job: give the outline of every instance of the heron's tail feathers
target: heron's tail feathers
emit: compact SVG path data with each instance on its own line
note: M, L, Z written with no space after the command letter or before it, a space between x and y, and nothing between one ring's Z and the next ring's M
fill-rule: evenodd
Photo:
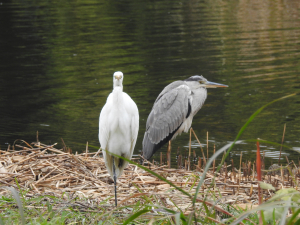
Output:
M180 123L180 126L172 132L166 137L157 143L157 144L152 142L149 138L149 136L148 132L145 132L144 138L143 141L143 157L148 160L149 160L156 151L160 149L163 145L167 143L171 140L172 140L173 136L174 136L181 125Z
M158 150L156 146L158 146L150 141L150 140L147 132L146 131L144 136L143 143L143 149L142 154L145 159L149 160L155 152L156 151Z

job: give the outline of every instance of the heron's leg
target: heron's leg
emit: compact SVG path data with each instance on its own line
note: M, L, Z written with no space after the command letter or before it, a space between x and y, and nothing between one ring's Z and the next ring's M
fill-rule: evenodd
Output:
M117 197L116 182L116 176L115 165L114 156L112 156L113 166L113 173L114 183L115 197L115 205L117 208Z

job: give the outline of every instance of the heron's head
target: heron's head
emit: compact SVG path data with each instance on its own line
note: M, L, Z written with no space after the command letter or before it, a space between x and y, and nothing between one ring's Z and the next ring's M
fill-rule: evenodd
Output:
M189 82L197 82L197 84L200 84L200 87L211 88L224 87L228 87L228 85L226 85L218 83L211 82L209 81L201 75L202 76L197 75L193 75L195 76L192 76L184 80L184 81Z
M123 77L123 73L119 71L115 72L113 75L113 79L114 87L118 86L122 86Z

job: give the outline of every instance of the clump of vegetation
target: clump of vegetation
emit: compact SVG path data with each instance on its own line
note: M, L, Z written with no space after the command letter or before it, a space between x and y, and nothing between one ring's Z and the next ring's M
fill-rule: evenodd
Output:
M207 195L205 200L199 197L200 203L196 203L193 210L189 212L185 212L175 205L174 209L172 210L165 206L163 200L156 195L141 195L141 199L132 205L120 206L116 208L111 208L106 201L96 203L92 198L82 198L71 196L68 194L58 197L51 195L44 195L27 197L27 191L17 190L13 188L4 187L12 193L9 195L2 195L0 199L0 207L1 211L0 224L134 224L195 224L196 221L199 224L259 224L259 216L258 211L262 212L262 224L300 224L300 219L299 215L300 209L300 192L292 188L279 190L272 198L259 206L252 208L242 208L238 205L226 204L218 204L218 196Z

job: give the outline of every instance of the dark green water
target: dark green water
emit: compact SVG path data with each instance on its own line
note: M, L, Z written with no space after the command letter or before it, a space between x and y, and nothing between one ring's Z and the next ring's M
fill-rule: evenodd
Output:
M44 143L57 143L61 147L61 138L74 151L83 151L87 141L96 148L89 147L92 152L99 147L98 136L98 125L99 113L112 89L112 73L119 70L124 73L124 89L138 105L140 114L140 128L135 153L140 151L147 117L158 94L168 83L197 74L202 75L211 81L229 85L228 89L209 89L208 97L204 106L193 119L193 127L202 143L206 144L206 133L209 132L209 148L212 153L214 143L217 149L232 141L249 117L259 108L275 99L300 91L300 4L299 0L225 1L216 0L204 1L103 1L99 0L69 1L26 1L17 0L0 2L0 143L2 148L16 139L23 139L29 142L34 141L38 130L40 140ZM284 124L286 123L285 144L296 150L300 150L300 99L298 95L273 104L260 113L247 128L240 139L244 140L260 138L272 142L281 143ZM231 156L238 157L241 151L246 159L254 159L255 143L245 143L235 147ZM268 159L278 160L279 146L267 144L262 146ZM188 146L189 134L183 134L173 142L173 150L179 147L183 152ZM284 148L285 155L298 162L298 153Z

